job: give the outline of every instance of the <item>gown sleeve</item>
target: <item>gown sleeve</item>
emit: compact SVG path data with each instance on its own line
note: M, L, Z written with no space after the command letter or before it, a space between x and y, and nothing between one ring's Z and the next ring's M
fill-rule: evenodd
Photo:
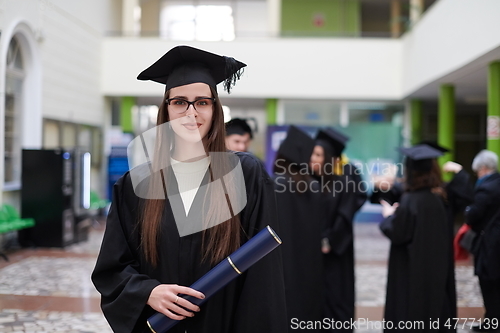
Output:
M474 200L472 204L468 206L465 210L465 215L467 224L476 232L480 232L484 226L485 218L488 208L492 203L492 195L483 187L478 187L475 192L474 196Z
M448 183L445 187L447 194L447 200L451 206L453 212L453 216L465 209L465 207L473 201L473 190L472 185L470 182L470 175L466 171L462 169L461 171L454 175L453 179Z
M130 184L130 179L127 174L114 185L113 192L113 200L107 220L105 232L97 262L92 275L92 280L96 288L101 294L101 308L107 320L114 332L133 332L144 309L151 292L160 282L150 278L146 274L139 274L140 267L137 236L132 235L138 208L138 201Z
M380 229L391 241L392 245L402 245L410 243L413 237L415 226L415 214L412 213L411 204L411 194L404 194L401 198L400 204L393 215L386 217L380 224Z
M404 191L403 186L400 182L395 182L389 190L385 191L380 190L376 186L373 190L373 192L370 197L370 202L374 204L379 204L382 199L392 205L393 204L400 201L400 199Z
M284 333L288 331L283 272L280 246L270 253L257 263L241 276L241 292L236 311L235 326L234 332L242 333L271 332ZM274 184L259 160L249 154L239 153L244 173L247 196L247 204L240 216L242 224L248 239L252 237L269 224L278 234L276 203L274 192Z
M337 180L336 184L342 186L342 191L333 190L338 197L339 204L335 214L334 220L330 227L324 233L329 240L331 249L335 254L340 256L348 250L353 242L353 220L356 213L363 205L367 198L366 189L354 165L349 164L344 167L345 173L341 180Z

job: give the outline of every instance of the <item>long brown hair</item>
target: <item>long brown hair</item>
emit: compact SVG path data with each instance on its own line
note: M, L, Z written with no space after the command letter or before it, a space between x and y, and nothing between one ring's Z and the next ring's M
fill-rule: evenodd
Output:
M234 216L225 222L203 230L202 241L203 260L209 259L211 263L215 264L240 247L240 223L238 214ZM158 247L162 216L166 202L166 199L149 199L145 201L141 222L141 246L146 259L155 267L158 262ZM210 87L212 94L215 99L211 126L203 141L207 152L226 152L225 141L225 130L222 107L216 90ZM215 193L221 188L217 187L205 195L216 199L225 196L226 200L211 200L205 219L205 226L210 225L211 221L217 221L223 210L227 208L229 194L223 193ZM228 172L229 164L224 158L225 154L216 154L211 160L209 168L211 180L220 179ZM158 154L154 154L164 160L170 157L171 142L173 142L173 138L168 138L158 135L155 150ZM168 173L163 173L160 167L152 169L161 171L155 175L162 181L149 181L149 193L159 193L167 188L168 178ZM169 121L167 100L171 91L165 91L163 102L159 108L157 119L157 125L161 125ZM230 191L234 188L230 184L226 184L226 191Z
M420 189L427 188L431 189L432 192L439 195L445 199L446 199L446 193L443 188L443 184L442 179L441 170L436 160L432 158L430 170L423 171L412 168L407 167L407 172L406 185L408 191L416 191Z

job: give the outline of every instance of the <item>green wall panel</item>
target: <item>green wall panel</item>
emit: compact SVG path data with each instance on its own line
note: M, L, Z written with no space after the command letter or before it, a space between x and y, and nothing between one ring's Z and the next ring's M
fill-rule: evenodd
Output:
M281 31L283 36L334 36L357 35L360 30L360 5L359 0L282 0L282 4Z

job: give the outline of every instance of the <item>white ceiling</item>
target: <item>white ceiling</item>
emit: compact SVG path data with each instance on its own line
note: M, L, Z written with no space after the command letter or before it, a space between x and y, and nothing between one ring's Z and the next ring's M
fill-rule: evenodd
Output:
M463 66L459 69L446 75L439 79L424 86L408 96L410 98L418 98L426 100L438 100L439 88L442 84L451 84L455 86L455 93L461 101L473 104L478 103L486 103L487 97L488 68L490 63L500 59L500 46L472 62Z

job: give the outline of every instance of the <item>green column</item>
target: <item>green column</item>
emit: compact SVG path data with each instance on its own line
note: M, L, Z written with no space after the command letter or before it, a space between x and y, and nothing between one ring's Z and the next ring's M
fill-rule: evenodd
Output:
M449 148L451 151L439 158L439 162L441 166L446 162L454 159L454 151L455 121L455 109L454 86L445 84L440 87L439 97L438 118L438 144L445 147ZM443 174L443 178L446 182L451 180L451 174Z
M132 112L132 108L135 104L135 99L134 97L126 96L127 97L122 97L121 102L121 107L120 118L121 128L124 133L133 133Z
M267 98L266 103L267 124L268 125L276 125L277 123L277 99L268 99Z
M411 123L411 144L414 145L419 143L422 139L422 101L415 99L410 101Z
M500 139L499 135L500 115L500 62L494 62L489 65L488 78L488 104L487 109L488 117L488 121L487 128L488 126L487 141L487 149L494 152L500 156Z

